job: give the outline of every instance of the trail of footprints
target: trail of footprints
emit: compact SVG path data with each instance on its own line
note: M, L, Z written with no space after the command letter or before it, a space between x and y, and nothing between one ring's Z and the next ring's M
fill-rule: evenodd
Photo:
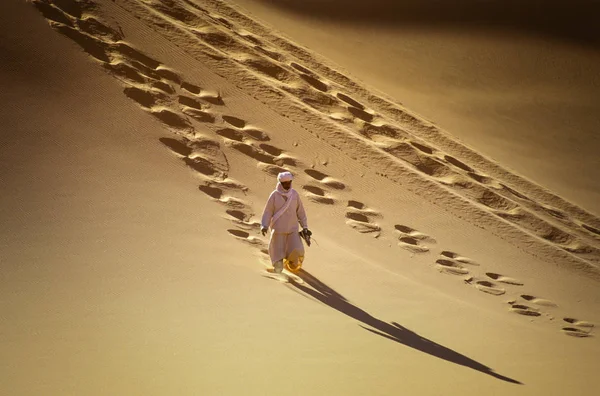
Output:
M480 291L495 296L501 296L511 292L518 293L518 297L507 301L509 305L509 311L521 315L531 317L539 317L544 316L551 321L555 319L551 310L559 306L551 300L509 289L516 287L523 287L524 283L514 278L493 272L484 272L485 276L472 275L473 267L481 266L474 261L457 253L449 251L442 251L434 266L442 273L451 275L462 276L465 283L474 287ZM581 338L593 336L592 331L594 327L593 323L566 317L563 320L563 326L561 330L564 334Z
M600 252L597 248L582 243L574 236L534 215L518 203L535 207L535 202L511 188L477 172L468 165L451 156L441 153L397 127L382 120L374 123L375 113L359 102L342 92L337 92L334 96L331 87L309 69L295 62L290 62L289 66L273 64L272 60L282 63L286 59L274 50L268 50L260 46L261 41L248 32L234 29L234 33L242 39L257 45L251 48L271 59L243 57L242 63L254 70L287 84L285 90L300 97L304 103L321 112L325 111L339 121L352 121L361 134L395 157L410 164L417 170L450 187L464 196L489 208L497 215L574 254L582 254L593 261L598 261ZM125 92L143 106L150 108L165 101L165 94L174 94L174 88L167 82L161 81L161 77L174 82L179 82L179 78L167 69L160 68L160 63L140 53L123 43L116 43L114 50L131 58L129 64L117 61L104 65L123 78L139 84L147 82L147 78L154 79L150 84L151 91L133 87ZM219 133L232 141L231 146L239 151L260 161L265 171L274 174L281 171L283 165L297 165L296 159L283 157L272 147L266 144L257 146L243 142L244 132L260 140L266 140L260 131L249 130L224 129ZM106 41L99 43L78 32L67 16L45 2L35 1L43 13L54 22L55 28L76 41L90 54L101 61L108 61ZM209 20L227 29L233 29L232 23L189 2L183 5L171 2L167 6L155 1L147 1L148 5L184 24L192 22L195 27L201 19L206 26L206 19L194 13L194 9L208 16ZM198 38L231 56L232 47L244 51L249 49L222 29L211 32L197 33ZM183 107L183 113L201 122L213 122L214 118L199 102L186 96L179 96L179 102ZM93 33L106 40L121 40L121 36L94 19L89 17L78 24L86 33ZM168 109L155 108L152 113L162 121L175 128L190 129L189 121ZM567 215L558 210L538 204L537 209L573 226ZM317 188L307 187L310 198L323 203L333 203L333 199ZM183 81L180 87L195 95L200 95L200 89ZM582 222L579 227L594 236L600 235L599 230ZM235 128L244 129L243 121L223 117L224 121L232 123ZM222 103L220 96L203 96L204 100L218 104ZM294 71L307 85L289 84L294 81ZM350 114L345 114L338 112L344 109Z
M594 246L600 239L600 230L594 226L580 222L559 210L536 202L518 191L478 171L459 159L446 154L427 144L382 115L345 93L342 85L327 80L305 66L289 59L294 57L293 51L304 52L287 41L284 48L275 48L245 28L239 27L229 20L188 0L144 0L144 5L174 25L192 34L208 53L230 59L307 106L341 124L425 176L440 183L476 204L482 205L496 215L526 230L551 244L591 262L600 262L600 249ZM282 166L286 161L259 147L232 143L233 147L258 159L265 164L264 168L276 172L274 166ZM331 204L334 199L323 195L324 191L313 188L309 197L323 203ZM239 140L239 136L231 132L232 140ZM565 226L573 232L565 231Z
M231 148L255 160L258 168L273 176L282 171L301 166L301 162L282 149L268 143L271 139L267 133L250 125L243 119L222 113L214 107L226 105L220 94L206 90L183 79L178 72L169 68L123 41L123 35L92 16L84 16L83 9L93 12L94 6L92 2L68 3L75 9L68 12L47 0L34 0L34 4L49 21L51 26L77 43L90 55L100 62L105 69L124 84L123 93L156 118L174 133L175 137L163 137L158 140L177 156L203 180L198 189L211 199L222 204L227 208L225 213L237 228L227 230L231 236L257 247L266 255L267 249L265 241L255 236L260 229L260 222L253 220L254 214L249 204L238 197L246 194L249 188L229 177L229 164L224 149ZM306 168L303 173L312 181L301 187L307 199L320 204L332 205L339 201L331 191L343 191L348 189L343 182L313 168ZM381 215L360 202L351 200L348 204L347 220L349 225L360 232L379 235L380 227L370 220ZM194 123L202 123L205 129L213 130L222 142L197 132Z
M71 39L125 85L123 92L162 123L176 135L159 140L203 179L199 189L211 199L226 206L225 214L237 228L227 229L231 236L260 249L261 253L268 254L265 240L255 236L261 228L250 205L241 198L249 189L241 183L229 178L229 166L224 149L231 148L255 160L261 170L274 175L285 169L304 166L298 160L281 149L269 144L270 138L266 132L247 124L244 120L215 109L226 104L219 93L208 91L186 81L176 72L124 42L123 34L90 15L96 7L92 1L54 2L47 0L33 0L34 6L44 15L52 27ZM387 123L372 110L342 92L331 95L333 84L326 82L306 67L294 62L285 67L271 62L286 62L285 57L273 49L266 48L260 39L243 30L234 30L240 39L252 44L255 51L270 58L241 58L240 62L280 82L296 81L293 72L308 85L293 84L281 88L299 97L310 107L329 114L336 121L353 124L361 134L395 157L409 163L417 169L493 210L497 215L519 224L535 224L542 237L574 253L596 254L596 249L582 244L570 235L528 212L516 202L532 204L532 200L507 186L479 173L459 160L439 152L399 128ZM505 294L507 287L524 286L519 280L487 271L484 278L477 278L469 274L478 264L453 252L443 250L435 265L441 273L465 277L465 282L486 293L498 296ZM332 205L337 203L336 193L349 189L343 182L312 168L303 170L311 181L301 187L306 197L319 204ZM356 200L348 200L346 208L346 223L356 231L378 237L382 230L375 220L382 216L379 212ZM413 253L426 253L435 239L405 225L395 225L399 246ZM172 0L167 7L157 0L144 2L180 22L205 24L206 20L188 8L200 9L197 5L184 1L190 7L184 7ZM511 311L526 316L542 316L541 307L551 308L557 305L548 300L521 293L518 299L509 301ZM590 337L594 324L573 318L564 318L565 325L562 330L565 334L578 337ZM236 40L220 31L197 31L197 36L213 45L228 48ZM210 125L222 142L196 132L195 123ZM565 214L555 209L537 204L547 213L565 223L572 223ZM212 21L230 30L234 26L227 20L204 11ZM581 227L594 236L600 236L600 229L581 223ZM236 46L244 50L248 46Z

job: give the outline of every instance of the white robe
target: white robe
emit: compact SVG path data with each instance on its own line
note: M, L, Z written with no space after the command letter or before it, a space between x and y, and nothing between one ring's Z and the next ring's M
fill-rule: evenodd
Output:
M261 224L263 228L271 228L271 236L269 246L269 252L272 263L285 259L296 262L299 256L304 256L304 247L298 232L298 223L303 228L308 228L307 217L299 195L295 190L291 189L289 192L283 189L280 183L278 183L276 190L272 192L264 208ZM287 208L283 213L277 213L286 206ZM288 206L286 204L288 200L291 200Z

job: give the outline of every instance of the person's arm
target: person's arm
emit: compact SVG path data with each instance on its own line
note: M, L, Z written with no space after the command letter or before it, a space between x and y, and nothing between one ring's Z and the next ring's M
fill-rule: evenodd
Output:
M297 217L300 224L303 229L308 229L307 218L307 216L303 205L299 195L298 196L298 203L296 213L297 211Z
M271 194L264 208L261 221L261 227L264 229L268 229L270 225L272 218L274 214L274 194Z

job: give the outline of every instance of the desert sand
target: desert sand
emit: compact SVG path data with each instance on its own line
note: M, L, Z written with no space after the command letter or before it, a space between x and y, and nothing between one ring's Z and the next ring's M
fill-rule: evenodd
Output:
M562 177L538 165L528 174L514 149L530 153L547 144L553 154L586 168L598 163L597 155L572 152L598 122L593 102L574 84L578 105L579 135L569 144L561 144L572 131L512 140L493 116L489 132L468 136L487 116L469 122L438 99L427 108L427 96L401 98L415 87L380 83L390 80L384 72L369 82L370 66L344 60L317 43L320 34L346 28L321 21L311 37L302 27L317 23L309 14L265 4L216 0L11 0L1 3L0 114L3 124L2 164L0 316L0 382L6 395L200 395L332 395L450 394L541 395L590 394L599 389L600 347L595 326L600 320L600 221L598 217L596 168ZM273 280L259 221L263 206L282 169L295 173L294 186L304 201L314 238L301 272ZM574 66L593 61L586 54L595 43L588 40ZM425 82L429 93L439 81L420 74L414 83ZM476 89L452 94L470 104ZM559 40L555 31L540 28L542 40ZM503 87L516 107L521 92ZM561 40L584 41L582 31ZM486 91L485 100L496 101L496 90ZM277 26L295 12L295 23ZM406 72L419 64L397 64ZM567 83L550 88L558 96Z

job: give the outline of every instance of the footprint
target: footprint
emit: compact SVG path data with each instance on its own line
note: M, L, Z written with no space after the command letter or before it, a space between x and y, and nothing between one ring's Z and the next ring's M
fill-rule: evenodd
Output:
M250 128L246 127L244 128L243 129L244 133L254 140L263 142L265 141L269 141L270 137L263 131L254 128Z
M462 256L457 253L450 251L443 251L439 254L445 257L449 258L455 261L466 264L477 266L479 266L479 264L475 262L471 259L467 257Z
M261 163L258 163L257 166L259 169L268 174L273 176L277 176L279 173L289 171L288 169L283 168L279 166Z
M319 79L309 74L305 74L301 73L298 75L305 81L313 87L318 90L322 92L327 92L329 88L328 85Z
M482 184L491 186L491 187L499 189L501 188L501 184L499 183L494 179L490 177L474 172L468 172L467 175L474 180Z
M33 0L32 2L34 6L38 9L46 19L66 25L70 27L74 27L73 23L69 17L61 10L48 3L38 0Z
M239 142L243 142L244 138L244 134L240 131L229 128L227 128L216 131L216 134L225 138L231 140Z
M412 228L404 225L395 224L395 229L399 234L399 241L398 245L414 253L424 253L430 250L428 246L424 245L425 242L435 243L435 240L429 236L423 233L419 232Z
M248 232L238 229L228 229L227 232L231 235L235 237L237 239L250 244L253 245L263 247L265 244L262 240L254 236L251 236Z
M130 82L141 84L146 83L146 78L140 73L132 67L125 63L121 62L117 62L113 63L104 63L102 66L110 73L117 78L128 80Z
M421 172L427 175L438 178L443 178L451 176L455 174L449 167L438 160L431 157L421 157L419 162L415 165L417 169Z
M258 148L250 144L239 142L230 142L231 147L235 149L245 155L262 163L269 164L275 164L274 157Z
M276 157L282 154L283 152L283 150L271 145L262 143L264 144L260 144L259 146L262 150L275 157Z
M245 193L248 189L247 187L237 182L230 179L227 179L222 181L216 180L210 180L199 186L199 190L206 194L211 198L218 200L223 203L227 203L228 197L224 195L226 191L233 192L240 191ZM241 205L232 205L236 207L232 209L247 210L247 206L240 201Z
M370 139L374 139L378 137L384 137L398 140L399 141L407 139L409 137L408 133L398 127L386 124L376 125L366 122L361 128L359 132L364 136Z
M176 21L191 27L200 26L206 25L202 18L186 8L173 1L164 2L165 4L158 2L148 2L144 1L143 3L158 12L163 14L168 17Z
M244 209L244 210L248 209L248 205L243 201L237 198L229 196L223 196L219 199L219 203L220 202L226 206L235 209L240 209L240 210Z
M224 18L224 17L216 15L212 15L213 20L229 29L232 29L234 26L231 22Z
M262 226L259 222L250 220L253 215L247 211L236 209L227 209L226 214L233 218L232 220L238 227L242 229L247 230L258 232Z
M235 34L247 41L255 45L261 45L263 44L261 40L257 37L251 33L245 30L238 30L233 32L235 33Z
M325 191L320 187L308 185L305 185L302 187L305 191L305 195L311 200L318 203L329 205L333 205L336 201L332 198L327 196Z
M581 226L585 229L594 234L599 235L600 235L600 229L595 228L586 224L582 223Z
M71 27L70 26L55 22L49 22L53 28L69 38L79 45L83 50L94 58L102 62L109 63L111 59L108 54L109 44Z
M506 290L497 286L495 283L488 281L476 281L475 283L475 287L479 290L486 293L498 296L498 295L502 295L506 293Z
M186 118L168 109L163 108L159 110L152 110L151 113L154 116L167 126L175 129L182 130L191 130L192 126Z
M434 149L430 147L420 143L413 141L411 141L410 144L414 146L416 148L425 153L431 155L432 153L433 155Z
M231 54L232 51L243 52L245 46L228 34L222 32L211 26L206 26L199 29L190 30L194 35L203 42L211 46L225 54Z
M563 220L569 218L566 214L559 210L551 207L543 205L539 205L539 208L545 212L558 219Z
M204 106L200 102L193 98L187 97L189 96L180 95L178 98L178 102L182 105L199 110L203 110Z
M363 203L359 201L353 200L349 200L347 204L347 212L359 214L368 218L377 217L381 217L381 213L373 209L369 208Z
M280 88L299 99L307 105L323 114L329 115L339 102L336 99L327 94L311 89L308 87L298 87L294 85L287 85Z
M291 62L290 65L291 66L298 71L305 74L313 74L313 72L312 71L297 63L293 62Z
M215 121L215 116L205 111L198 110L193 108L183 108L182 113L189 116L190 117L197 121L205 123L214 123Z
M143 75L149 78L155 82L158 82L162 80L161 76L157 72L157 71L141 63L134 60L128 60L127 63ZM172 87L169 86L170 90L174 91Z
M223 115L222 118L225 122L237 128L242 128L246 125L246 121L236 117L225 115Z
M201 93L201 88L193 84L183 81L181 84L181 88L193 94L198 95Z
M550 307L556 307L559 306L555 303L549 300L540 298L530 295L523 294L520 297L529 302L536 305Z
M169 84L162 81L153 81L151 84L152 87L161 91L167 94L173 94L175 93L175 89Z
M338 190L343 190L347 187L345 184L332 178L325 174L319 171L312 169L305 169L305 173L314 179L320 182L328 187Z
M199 96L201 99L215 105L223 106L225 104L223 99L220 93L202 92Z
M218 143L209 139L204 139L200 137L193 140L182 138L177 139L169 138L160 138L159 141L166 146L173 152L182 157L186 165L198 172L215 180L221 179L222 180L226 179L229 169L229 165L227 160ZM211 194L216 192L209 190Z
M522 304L511 304L510 311L518 314L528 316L532 316L536 317L541 316L541 313L535 308Z
M465 275L469 274L469 271L461 266L457 263L453 261L444 259L438 259L436 262L436 267L440 272L452 275ZM409 238L408 236L404 238Z
M215 187L208 185L200 185L199 188L200 190L212 198L219 200L223 197L223 193L224 193L223 189L216 187Z
M227 212L226 213L231 216L238 220L243 221L247 221L252 216L242 211L234 209L229 209L225 211Z
M176 84L181 84L182 80L180 76L174 71L163 66L159 66L156 70L156 72L160 77L164 79L172 82Z
M96 37L100 37L105 40L115 42L122 40L124 38L122 34L104 24L95 18L90 16L85 17L85 18L77 20L77 24L80 29L85 32L91 35Z
M448 155L445 155L444 158L446 161L458 168L467 172L473 172L473 169L469 166L465 164L457 159Z
M371 217L380 217L380 213L367 207L364 203L354 200L350 200L347 205L345 217L347 218L346 223L348 225L361 233L372 233L376 238L380 236L381 231L381 227L377 224L371 221Z
M508 192L514 196L523 200L529 201L533 201L531 199L517 191L503 184L500 184L501 188Z
M560 330L563 332L567 335L575 337L583 338L586 337L592 337L593 335L588 332L584 331L584 330L572 327L564 327Z
M281 154L273 159L274 163L280 166L287 166L296 167L300 165L299 161L297 159L286 154Z
M188 166L197 172L207 176L221 178L225 178L226 176L216 168L212 162L206 159L201 157L193 158L185 157L184 161Z
M267 56L272 59L281 62L285 61L285 57L279 53L274 50L271 50L266 48L261 45L257 45L253 47L255 51Z
M119 42L113 45L114 51L120 54L126 58L132 60L136 61L146 66L151 69L156 69L160 66L160 62L145 54L124 42Z
M365 215L360 213L351 212L347 212L346 215L347 218L360 222L368 223L369 222L369 218Z
M485 274L490 278L498 282L512 285L516 285L520 286L524 285L524 283L513 278L507 277L496 273L488 272Z
M365 106L360 103L352 98L340 92L336 96L341 100L353 107L362 110L366 109L365 108Z
M510 211L517 208L518 206L517 204L486 188L481 188L480 191L475 193L475 200L489 208L501 211ZM474 193L477 190L473 189Z
M68 1L54 0L54 5L60 9L74 18L81 18L84 10L90 10L96 6L92 3L84 2L76 2Z
M150 109L158 103L166 101L167 97L166 95L153 91L149 91L145 90L135 87L127 87L123 89L125 95L139 104L143 107Z
M588 337L593 336L591 333L595 325L587 321L583 321L573 318L565 317L567 318L563 318L564 321L576 327L563 327L562 330L566 335L577 337Z
M245 58L239 62L248 67L249 69L262 75L273 79L279 82L286 83L292 83L296 78L292 73L268 59L264 58Z
M352 107L354 106L348 106L348 111L355 117L361 120L369 123L373 121L374 117L374 115L360 108Z
M173 152L181 156L185 157L189 156L192 152L192 148L187 145L188 141L186 140L180 140L169 138L160 138L159 141L169 148Z

